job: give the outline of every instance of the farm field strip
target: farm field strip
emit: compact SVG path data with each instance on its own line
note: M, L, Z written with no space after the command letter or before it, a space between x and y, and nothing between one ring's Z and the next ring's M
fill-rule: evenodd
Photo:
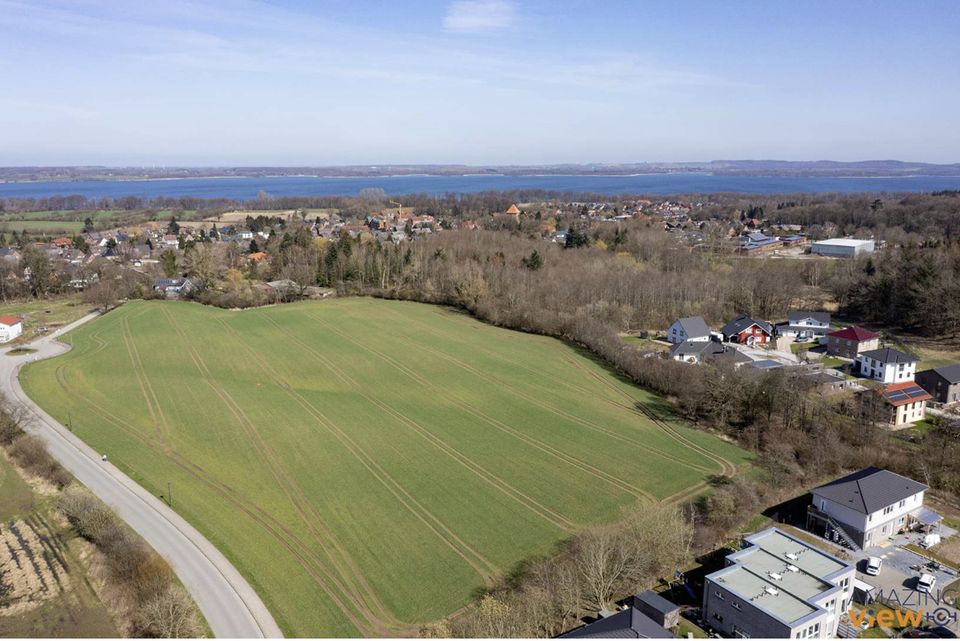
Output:
M425 305L369 299L344 299L231 312L178 302L131 302L70 334L74 350L59 358L32 364L21 373L26 392L62 422L69 416L75 432L151 491L161 494L172 486L173 506L223 551L257 589L286 634L302 636L393 636L414 634L420 624L454 612L468 603L474 590L491 584L522 560L548 552L569 533L585 525L616 519L623 509L664 500L676 501L702 490L709 474L726 473L745 460L742 452L724 442L646 413L646 393L623 384L600 366L558 341L483 325L468 317Z

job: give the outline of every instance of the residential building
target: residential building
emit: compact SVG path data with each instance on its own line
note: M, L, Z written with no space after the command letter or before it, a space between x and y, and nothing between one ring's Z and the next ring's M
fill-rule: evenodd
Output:
M884 348L862 351L855 357L856 368L861 376L882 382L886 384L891 384L914 380L918 359L911 355L892 348Z
M23 326L21 318L13 316L0 316L0 343L6 343L13 340L22 334Z
M726 556L727 567L705 577L702 613L705 623L725 636L736 637L789 638L835 638L840 618L846 611L852 598L856 567L774 527L746 537L741 550Z
M749 345L760 345L765 344L773 338L773 328L770 323L760 320L756 320L745 314L741 314L724 326L721 331L725 341Z
M713 356L724 353L727 349L723 344L713 341L708 340L706 341L687 341L671 346L670 353L672 359L684 362L695 363L700 363L708 359Z
M788 314L788 320L784 323L778 323L776 327L777 335L799 339L816 339L824 337L829 331L831 317L828 312L816 312L792 311Z
M879 348L879 334L857 327L848 327L827 334L827 351L829 355L852 359L855 359L860 352Z
M670 343L677 344L687 341L709 341L711 337L711 332L704 319L700 316L680 318L671 325L667 333L667 337Z
M846 543L852 547L866 548L883 543L887 538L915 523L930 525L939 522L941 517L923 505L925 491L929 486L881 468L868 467L811 490L812 504L808 512L808 529L832 539Z
M932 400L938 403L947 404L960 402L960 363L917 372L915 379L918 384L932 396Z
M815 242L811 246L811 253L829 257L848 258L867 253L871 253L875 251L875 244L873 240L865 240L846 238L834 238Z
M673 634L645 615L635 607L631 607L561 635L559 638L637 638L641 639L658 638L675 638Z
M908 425L925 418L925 414L927 402L932 399L931 395L914 381L908 381L900 383L888 385L879 392L887 409L887 421L890 426L896 428ZM874 389L866 393L877 393Z

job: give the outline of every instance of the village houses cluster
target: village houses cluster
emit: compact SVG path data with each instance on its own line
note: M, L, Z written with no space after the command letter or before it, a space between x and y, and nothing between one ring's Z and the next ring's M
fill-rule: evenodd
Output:
M879 334L857 326L832 327L830 313L824 312L791 311L786 319L776 324L744 314L737 315L717 331L711 329L701 316L680 318L667 329L666 338L670 345L669 354L674 360L695 364L726 361L737 367L750 367L759 370L790 367L825 392L847 391L871 396L883 404L883 424L893 429L906 427L925 418L929 403L939 408L960 403L960 363L917 371L919 359L913 355L883 344Z

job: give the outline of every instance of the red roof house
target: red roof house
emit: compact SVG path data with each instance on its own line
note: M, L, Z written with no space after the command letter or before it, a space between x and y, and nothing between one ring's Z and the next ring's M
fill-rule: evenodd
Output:
M858 327L848 327L841 330L834 331L827 334L827 353L830 355L853 359L861 352L880 348L880 334Z

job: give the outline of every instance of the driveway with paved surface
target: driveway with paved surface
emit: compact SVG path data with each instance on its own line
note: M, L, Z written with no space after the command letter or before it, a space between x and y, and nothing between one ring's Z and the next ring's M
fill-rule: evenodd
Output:
M229 561L200 533L163 502L145 490L111 464L101 461L100 455L31 401L22 390L19 381L19 369L28 362L60 355L70 347L56 341L57 337L95 318L98 314L91 314L47 336L20 347L35 349L36 353L14 356L0 353L0 390L13 402L20 402L29 411L24 428L44 439L51 454L83 484L113 509L167 561L192 596L217 637L240 638L282 637L282 633L260 598Z

